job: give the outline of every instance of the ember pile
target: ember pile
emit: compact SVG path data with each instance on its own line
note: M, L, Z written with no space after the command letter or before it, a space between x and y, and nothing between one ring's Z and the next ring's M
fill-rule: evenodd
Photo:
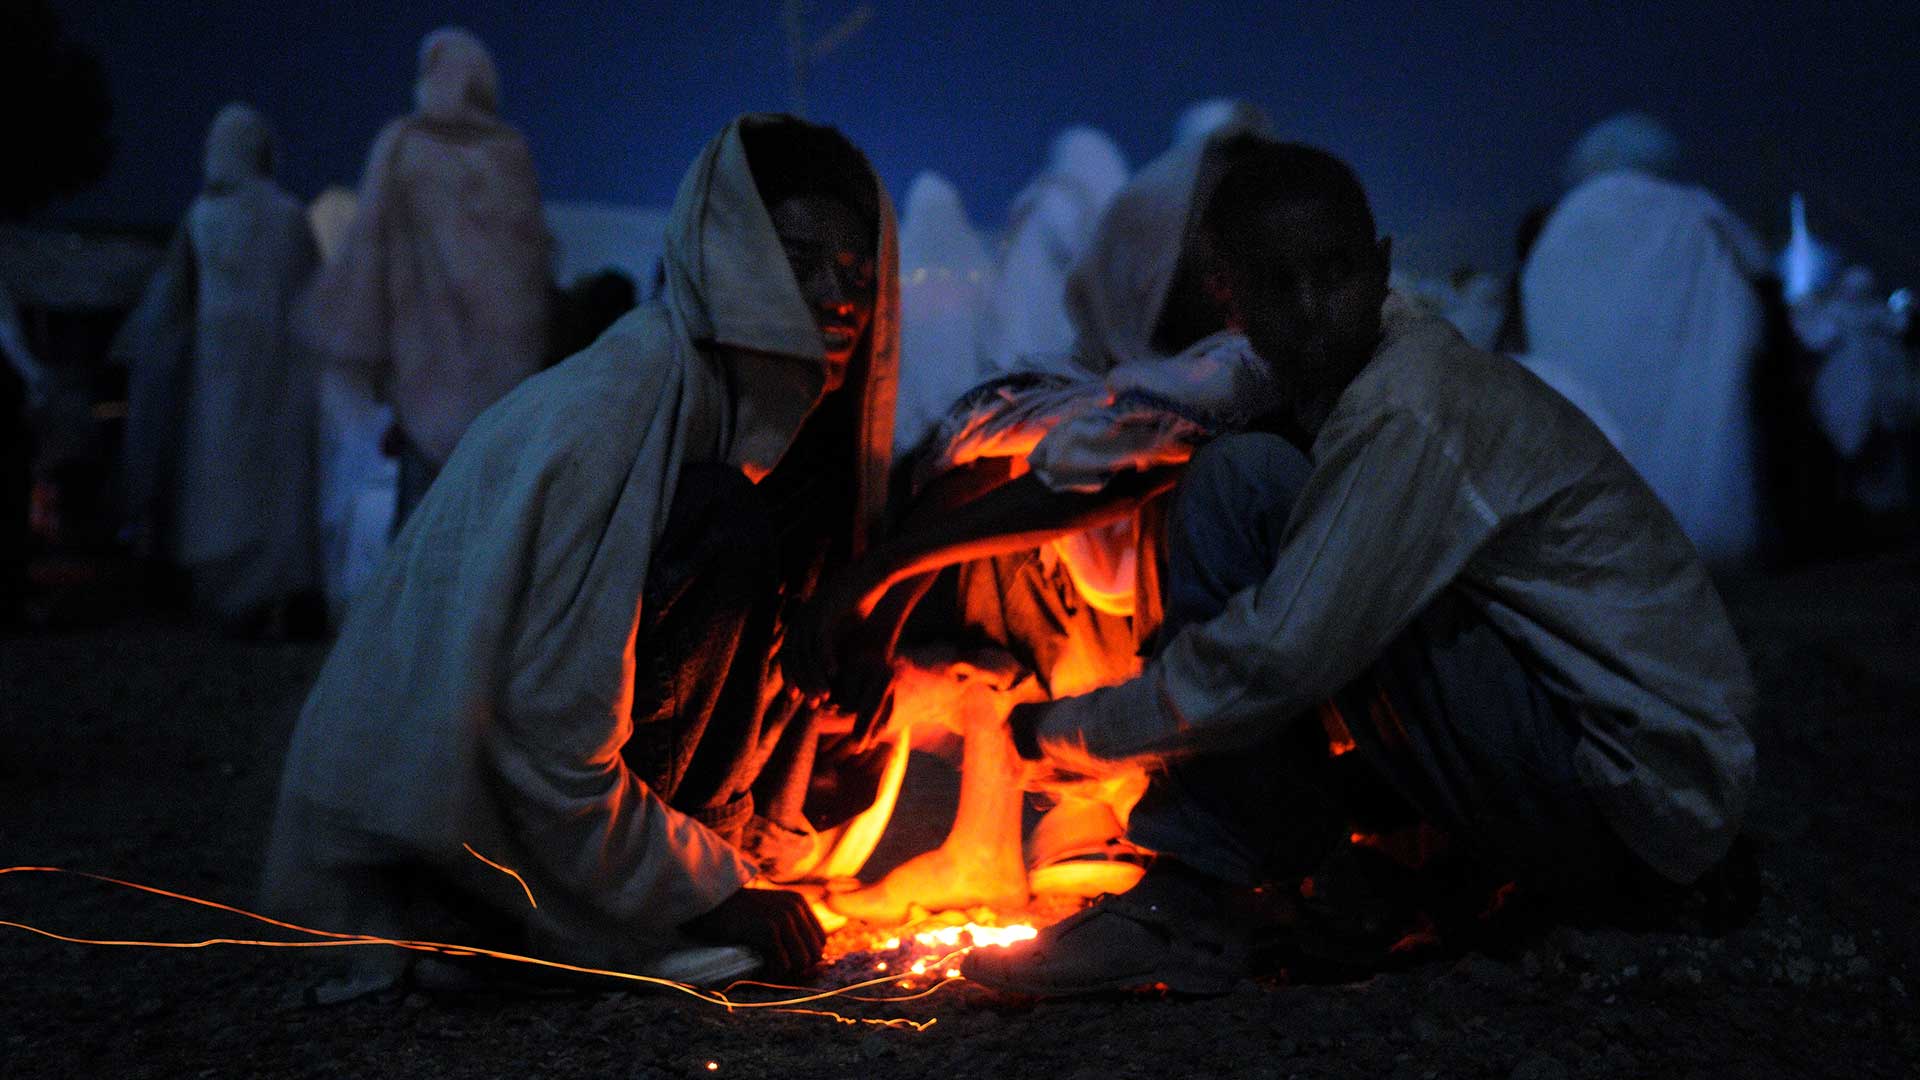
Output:
M824 952L824 963L814 982L821 987L843 986L889 975L898 975L901 989L920 989L941 980L959 977L959 959L974 948L1002 946L1034 938L1042 928L1068 916L1085 903L1077 898L1041 898L1024 910L1002 913L986 907L930 914L916 907L907 923L889 929L851 922L830 934Z

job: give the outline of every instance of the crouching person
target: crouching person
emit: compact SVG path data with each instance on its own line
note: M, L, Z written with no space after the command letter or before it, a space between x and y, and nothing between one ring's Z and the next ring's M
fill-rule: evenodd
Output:
M1035 768L1096 775L1121 763L1149 763L1154 778L1129 821L1130 839L1159 854L1140 884L1051 928L1028 946L974 953L966 973L986 985L1038 994L1070 994L1158 983L1186 992L1221 992L1244 974L1267 915L1258 885L1287 881L1309 896L1293 916L1300 945L1317 932L1356 955L1368 932L1380 958L1401 931L1378 891L1323 872L1374 835L1420 836L1533 895L1593 907L1677 901L1693 883L1724 877L1754 776L1754 749L1743 724L1752 695L1745 659L1700 559L1659 499L1580 412L1508 358L1470 348L1451 328L1388 293L1389 240L1378 238L1364 191L1346 165L1317 149L1238 138L1203 223L1225 256L1220 300L1283 385L1287 404L1274 431L1225 436L1200 451L1176 490L1168 528L1162 645L1139 677L1110 689L1013 710L1010 737Z
M775 971L796 971L817 960L824 935L799 894L750 886L807 874L824 855L807 800L822 713L783 683L775 657L785 621L824 570L855 555L878 523L886 484L895 366L894 228L889 203L863 155L836 132L783 117L742 117L713 140L685 176L670 219L665 295L625 317L589 348L515 389L474 423L354 609L305 706L288 756L263 886L269 909L323 929L509 947L568 962L679 976L696 974L669 962L703 942L750 947ZM400 953L368 958L346 989L373 990L398 978Z

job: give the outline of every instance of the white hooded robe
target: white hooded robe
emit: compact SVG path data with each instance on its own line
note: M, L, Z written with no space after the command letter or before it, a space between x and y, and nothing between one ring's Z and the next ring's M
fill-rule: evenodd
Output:
M332 930L384 932L405 927L401 901L351 890L357 868L386 864L417 865L524 923L537 949L574 962L627 965L681 944L676 928L730 896L756 872L738 850L646 788L620 755L632 731L637 629L649 564L685 465L720 461L762 476L784 452L825 384L821 338L753 182L740 132L760 118L744 117L711 142L683 179L668 231L666 296L625 316L588 349L522 384L475 422L357 603L304 708L289 751L264 881L265 904ZM849 468L856 493L855 551L879 524L887 488L898 309L894 223L881 192L875 316L842 390L860 401L858 447ZM539 905L530 908L517 883L466 853L465 845L520 873ZM724 361L713 344L745 350Z

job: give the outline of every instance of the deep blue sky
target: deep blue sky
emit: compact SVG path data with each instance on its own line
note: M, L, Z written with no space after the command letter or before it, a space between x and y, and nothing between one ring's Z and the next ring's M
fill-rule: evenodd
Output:
M1691 150L1695 173L1770 236L1784 229L1786 192L1806 190L1815 226L1896 281L1920 280L1920 3L1483 3L1067 3L1050 0L873 0L877 16L812 82L812 116L839 126L867 151L897 194L919 168L939 169L959 185L977 222L996 224L1060 127L1080 121L1107 129L1136 165L1162 149L1180 109L1200 97L1234 93L1265 105L1283 135L1326 146L1353 161L1406 260L1432 270L1460 260L1503 265L1513 224L1528 204L1553 198L1564 149L1590 123L1619 108L1643 108L1667 119ZM106 62L115 97L118 161L101 186L55 211L70 218L158 223L176 217L197 187L198 150L205 124L223 100L252 99L274 118L284 139L282 181L302 196L357 177L369 140L384 120L408 107L417 38L444 22L467 24L491 44L501 67L505 115L529 134L549 197L664 205L692 154L734 112L784 107L787 84L779 0L714 4L589 0L563 5L342 0L63 0L67 30ZM854 0L812 0L813 23L822 30L855 5Z

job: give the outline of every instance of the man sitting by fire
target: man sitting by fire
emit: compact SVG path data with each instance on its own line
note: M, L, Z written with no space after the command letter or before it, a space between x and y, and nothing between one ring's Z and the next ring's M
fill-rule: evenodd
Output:
M1754 777L1754 748L1742 724L1753 697L1745 660L1699 557L1645 483L1579 411L1507 358L1479 351L1387 290L1390 242L1378 237L1365 192L1345 164L1319 150L1240 135L1223 148L1225 168L1200 225L1221 259L1212 296L1270 366L1285 407L1256 429L1215 439L1197 453L1175 490L1165 539L1164 624L1142 674L1113 688L1014 707L1006 736L1035 773L1093 776L1146 765L1151 784L1127 822L1129 839L1158 855L1139 884L1046 930L1033 944L970 955L968 977L998 988L1054 996L1159 984L1187 993L1223 992L1249 971L1272 926L1274 882L1301 896L1286 918L1299 947L1344 959L1383 956L1413 915L1357 839L1393 833L1449 844L1452 858L1566 910L1613 918L1706 898L1710 917L1732 918L1750 893L1750 859L1735 842Z
M895 239L891 208L865 157L838 133L783 116L739 118L711 142L683 179L668 230L664 297L627 315L589 348L514 390L473 424L363 594L305 705L288 757L264 879L267 906L327 930L488 944L568 961L697 981L744 973L687 969L696 942L750 946L774 971L795 972L817 960L825 936L797 893L747 887L758 879L852 872L865 852L839 853L812 787L825 713L782 682L774 659L785 623L824 570L855 556L878 523L887 484L896 355ZM390 986L408 953L358 950L366 963L333 998ZM861 784L843 783L837 818L858 809Z

